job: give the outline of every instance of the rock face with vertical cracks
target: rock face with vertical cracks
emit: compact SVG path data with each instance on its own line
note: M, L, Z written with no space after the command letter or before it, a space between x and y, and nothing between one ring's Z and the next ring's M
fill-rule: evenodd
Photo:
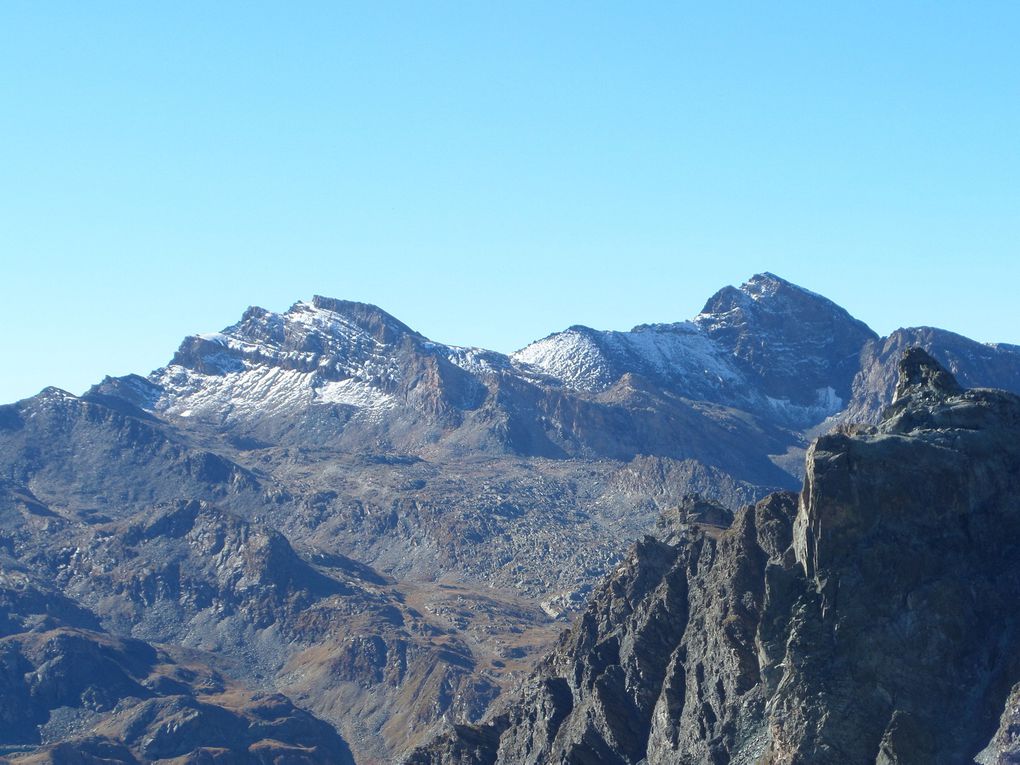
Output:
M1020 613L1015 607L1020 597L1020 397L994 390L967 390L921 349L904 353L894 400L877 426L849 428L819 438L808 453L802 494L779 493L741 511L724 530L703 511L669 518L662 539L646 538L599 588L589 608L514 698L484 726L457 728L412 755L410 763L640 763L902 765L1020 762Z

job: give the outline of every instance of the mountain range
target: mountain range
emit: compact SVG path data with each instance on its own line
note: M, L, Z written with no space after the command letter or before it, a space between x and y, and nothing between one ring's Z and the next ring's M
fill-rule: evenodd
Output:
M450 728L493 719L574 617L583 619L605 594L604 575L634 565L627 548L669 518L703 518L691 502L710 503L716 529L758 504L786 519L794 510L784 496L812 478L811 445L816 436L855 425L885 428L905 350L922 347L964 386L1020 391L1020 346L981 343L931 327L901 329L884 338L823 297L766 272L715 294L692 320L615 332L574 326L509 355L433 342L375 306L315 296L280 314L254 307L222 332L187 337L167 365L149 374L105 379L80 396L51 388L0 410L0 637L4 707L0 711L0 744L30 751L17 762L69 762L70 752L114 762L204 762L232 751L238 762L390 762L450 737ZM757 558L786 555L779 542L758 541ZM694 554L661 541L663 561ZM491 739L496 728L479 727L464 735ZM660 703L647 696L641 714Z

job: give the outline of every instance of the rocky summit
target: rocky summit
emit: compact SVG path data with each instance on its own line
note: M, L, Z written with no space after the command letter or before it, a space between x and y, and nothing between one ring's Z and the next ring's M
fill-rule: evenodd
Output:
M996 390L966 390L924 351L914 348L902 357L895 400L877 425L846 429L818 438L809 451L801 494L778 493L739 511L725 530L696 512L664 518L668 539L645 537L597 590L583 614L512 699L485 726L456 728L413 755L412 763L862 763L1017 763L1016 698L1020 691L1020 623L1011 605L1020 594L1020 397Z
M52 388L0 409L0 752L15 762L399 762L846 762L1007 762L1016 754L1017 680L1010 599L1015 598L1017 402L1008 391L1020 392L1020 347L984 344L932 328L900 329L884 339L826 298L767 273L716 293L691 320L618 332L573 326L509 354L435 343L375 306L315 296L280 313L252 307L230 328L186 338L167 365L149 374L105 379L80 396Z

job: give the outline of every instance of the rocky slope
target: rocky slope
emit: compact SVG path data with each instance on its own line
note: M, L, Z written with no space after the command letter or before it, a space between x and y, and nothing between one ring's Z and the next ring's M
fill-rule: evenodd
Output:
M1020 678L1020 622L1010 605L1020 593L1020 397L996 390L967 390L921 349L910 349L902 358L894 400L877 426L849 429L819 438L809 451L802 494L779 493L741 511L725 531L695 513L669 519L667 540L646 537L598 590L587 610L503 711L482 727L459 727L411 756L411 763L830 763L1006 763L1015 761L1016 684Z
M503 674L520 670L520 658L544 644L546 615L536 605L494 593L485 596L456 587L400 585L343 556L318 553L315 564L300 557L279 532L197 500L160 504L116 520L76 517L47 506L26 491L0 485L0 513L6 533L0 541L0 572L25 583L17 603L30 602L38 613L59 615L71 625L157 643L162 643L216 657L222 671L246 686L279 690L359 740L356 747L364 762L388 759L387 741L412 745L446 713L475 720L497 694ZM46 723L53 708L31 694L16 704L30 718L27 730ZM63 662L70 648L59 641L38 650ZM112 700L122 698L126 685L103 687L101 671L96 686ZM0 634L19 633L21 624L8 615ZM9 732L0 731L0 741L13 741Z
M22 571L0 568L0 621L4 626L0 645L0 739L11 763L123 763L160 762L197 763L222 760L227 752L238 763L290 762L296 765L327 765L353 763L348 746L330 725L295 707L285 696L249 690L202 662L203 654L156 647L141 640L116 637L103 631L95 615L56 592L41 589Z

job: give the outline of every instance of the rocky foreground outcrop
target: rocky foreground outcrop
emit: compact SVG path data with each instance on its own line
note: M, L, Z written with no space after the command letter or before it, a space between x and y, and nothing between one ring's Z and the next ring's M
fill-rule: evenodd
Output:
M409 757L414 765L505 763L712 763L886 765L1020 762L1020 614L1015 607L1020 593L1020 397L994 390L965 390L923 350L910 349L901 360L895 398L879 425L846 428L818 439L808 453L802 493L778 493L739 512L725 531L701 513L670 518L664 539L646 537L597 591L588 609L512 700L484 726L458 726Z

